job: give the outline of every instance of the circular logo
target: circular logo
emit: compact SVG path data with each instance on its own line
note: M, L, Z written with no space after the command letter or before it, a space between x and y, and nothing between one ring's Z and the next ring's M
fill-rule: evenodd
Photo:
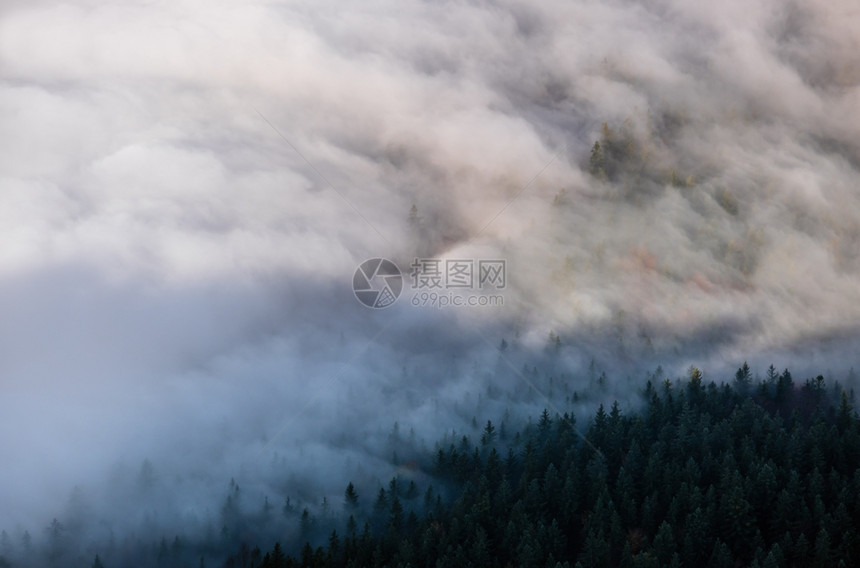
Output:
M353 288L356 298L364 305L371 308L386 308L395 302L401 293L403 285L401 271L392 261L381 258L374 258L364 262L356 269L353 279Z

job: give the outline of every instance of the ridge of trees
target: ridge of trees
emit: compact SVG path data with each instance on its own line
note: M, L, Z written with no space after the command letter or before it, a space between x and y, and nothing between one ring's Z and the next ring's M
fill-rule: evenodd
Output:
M26 530L18 546L0 530L0 567L71 566L102 568L121 566L260 568L401 566L422 567L546 567L551 568L701 566L860 566L860 421L854 407L854 393L819 376L798 384L787 369L780 374L772 365L759 380L745 362L728 384L705 380L701 370L691 367L685 380L663 380L660 371L643 384L641 409L623 411L617 402L584 418L545 409L537 419L517 423L506 414L502 421L478 420L472 436L446 437L432 451L402 464L399 474L375 490L349 482L339 503L326 501L313 511L288 499L278 508L266 497L258 512L239 505L247 498L233 479L220 512L221 529L197 540L183 535L151 541L152 535L88 546L88 557L69 554L67 546L73 527L54 519L44 531L44 546L34 547ZM295 524L296 531L284 533L285 520Z
M687 382L645 383L642 412L625 415L616 402L608 411L601 405L578 434L576 417L569 413L552 416L546 409L537 422L514 434L515 443L505 448L497 442L495 427L489 420L477 444L465 437L460 443L437 448L433 475L453 489L445 501L428 486L422 506L404 505L402 488L394 478L388 491L381 487L370 518L360 527L352 515L341 531L333 530L326 546L305 545L298 557L285 556L278 546L253 563L232 555L223 566L265 568L389 566L572 567L611 566L639 567L688 566L860 566L860 423L852 404L854 397L837 383L827 389L822 375L797 385L788 370L779 373L771 366L765 379L755 382L746 362L737 372L732 384L706 383L700 370L691 367ZM347 503L354 501L349 485L344 496Z

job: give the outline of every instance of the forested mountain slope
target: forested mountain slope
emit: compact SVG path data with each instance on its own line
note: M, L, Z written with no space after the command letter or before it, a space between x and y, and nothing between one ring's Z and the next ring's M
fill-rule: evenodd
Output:
M493 423L488 421L480 440L467 439L436 450L433 473L454 489L455 498L449 505L427 487L424 501L416 500L414 488L396 479L376 496L373 510L358 529L354 518L331 534L328 546L314 549L306 545L299 558L285 558L279 544L257 563L251 554L231 555L224 566L437 566L441 567L542 566L855 566L860 564L860 423L852 407L853 395L819 377L796 385L788 370L779 375L771 366L767 378L755 385L745 364L731 384L705 383L698 369L691 369L689 381L644 386L645 407L641 413L624 413L615 405L583 420L567 414L553 416L546 410L537 422L501 441ZM352 489L347 492L346 507L356 502Z
M135 534L71 543L82 534L71 521L54 520L36 544L26 532L18 545L5 530L0 535L0 567L54 566L109 567L118 566L261 568L399 566L425 567L688 566L860 566L860 421L853 407L854 392L820 377L799 382L771 367L763 380L755 381L745 363L730 383L707 381L695 367L684 380L646 381L641 389L642 407L623 411L616 402L607 411L601 403L589 417L556 408L518 425L510 416L476 425L473 435L451 434L430 449L393 429L391 460L399 466L397 475L383 486L368 487L367 479L348 484L340 503L287 498L284 504L253 504L232 479L214 525L205 533L161 534L156 520ZM566 401L580 404L588 397L575 394Z

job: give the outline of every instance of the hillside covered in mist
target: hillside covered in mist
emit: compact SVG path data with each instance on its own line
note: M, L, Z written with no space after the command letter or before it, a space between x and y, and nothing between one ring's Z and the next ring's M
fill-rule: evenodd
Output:
M638 412L623 412L616 401L607 412L602 404L584 420L569 410L555 415L545 408L536 420L514 420L508 412L495 422L481 419L463 433L452 432L429 449L395 425L389 436L392 466L398 467L387 484L349 481L340 499L268 498L252 503L232 478L218 513L203 533L191 525L174 534L165 534L153 518L132 538L91 540L93 519L84 511L71 511L66 524L54 519L36 546L26 532L16 544L7 532L0 532L0 566L58 565L94 566L178 567L204 565L231 568L345 567L356 566L500 567L699 566L860 566L860 421L853 405L854 393L819 376L797 384L788 370L779 373L771 366L763 380L756 381L745 363L730 384L704 380L701 370L692 367L683 382L653 374L639 393L646 405ZM138 479L140 492L151 493L156 482L152 465L146 461ZM286 463L277 468L282 476L291 470ZM287 478L283 487L295 489Z
M351 481L368 507L371 494L408 469L424 492L425 476L444 478L445 516L466 488L422 459L468 435L471 453L487 420L527 437L527 423L547 408L556 430L565 411L585 421L617 400L625 421L648 415L653 404L642 385L687 377L692 364L714 377L731 377L743 360L763 379L771 361L801 377L856 390L860 328L860 12L849 0L732 0L709 4L672 0L524 0L317 2L7 0L0 4L0 492L0 529L7 532L13 565L38 550L44 564L54 535L64 534L63 557L90 564L104 543L149 558L176 545L199 562L182 543L218 543L199 555L214 563L225 546L258 543L264 556L277 539L293 555L304 507L325 527L325 506L338 510ZM383 280L392 303L381 309L363 306L362 265L385 258L401 273ZM820 519L812 493L803 494L814 522L790 534L793 547L802 531L813 555L821 526L827 527L830 553L850 555L833 527ZM737 562L765 561L777 536L746 536L742 550L715 532ZM226 494L238 490L231 507L260 530L257 535L222 534ZM574 564L589 535L587 518L565 526L567 559ZM434 281L413 267L474 267L468 279ZM835 423L825 415L772 426L803 437L812 422ZM683 562L684 520L658 509L668 523ZM365 545L393 560L382 526ZM743 403L726 399L711 419L720 422ZM752 392L763 422L780 413ZM619 555L617 535L591 538ZM279 516L289 496L299 520ZM493 265L497 279L485 287L483 267ZM417 526L431 518L429 509L416 509ZM645 552L656 532L642 526ZM626 528L640 521L617 510ZM104 560L134 563L105 550ZM640 449L656 440L636 434ZM352 536L339 526L342 547Z

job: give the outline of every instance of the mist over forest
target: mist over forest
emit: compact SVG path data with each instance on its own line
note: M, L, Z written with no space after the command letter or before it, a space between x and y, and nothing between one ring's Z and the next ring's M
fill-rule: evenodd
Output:
M860 359L860 9L846 0L732 0L707 4L677 0L416 2L302 2L7 0L0 5L0 444L0 526L10 543L0 542L0 557L41 565L65 560L89 567L97 551L142 548L177 535L192 542L216 541L224 524L225 500L241 487L236 515L279 513L288 503L315 516L320 532L301 532L299 521L280 521L254 534L265 552L277 540L296 555L308 534L324 541L326 519L340 527L345 486L351 481L367 499L393 477L425 487L435 479L426 457L467 435L477 441L488 419L519 431L547 409L553 418L575 412L583 433L601 403L633 416L649 407L645 382L686 384L694 367L719 385L747 361L752 384L788 367L799 386L815 376L853 396ZM416 259L504 259L506 278L501 306L424 306L409 272ZM357 301L353 279L358 265L373 257L392 260L403 273L403 293L390 307L371 310ZM58 533L62 524L63 556L44 554ZM436 491L458 495L454 482L437 480ZM115 565L134 565L116 553Z

